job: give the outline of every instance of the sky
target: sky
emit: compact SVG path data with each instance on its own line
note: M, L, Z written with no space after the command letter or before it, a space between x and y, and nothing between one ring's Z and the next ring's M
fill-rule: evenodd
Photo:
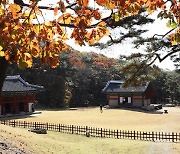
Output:
M76 44L75 44L73 40L70 40L66 43L75 49L80 51L91 52L91 51L102 54L107 55L105 56L113 58L117 58L121 55L125 55L130 54L133 52L139 52L144 50L144 48L143 47L139 49L135 49L131 43L129 42L131 41L126 41L125 43L117 44L102 50L98 48L95 47L83 46L82 47ZM168 21L163 21L159 19L157 20L156 18L157 14L157 12L152 15L152 18L156 19L156 20L154 24L149 25L148 24L146 28L150 30L149 31L146 35L149 37L154 35L155 34L165 34L165 33L170 30L166 27L166 22ZM162 62L160 64L157 60L156 64L161 68L167 70L171 70L175 69L175 68L172 61L171 61L169 57ZM58 0L53 0L49 1L45 0L41 0L39 3L39 5L43 5L45 6L49 5L53 7L55 6L56 2L58 2ZM48 19L52 19L53 15L53 11L47 11L49 12L43 12L45 13L45 17L48 21ZM101 41L101 42L105 42L107 41L107 37L104 37ZM105 15L107 11L108 10L102 10ZM95 3L92 3L94 7L98 7L93 4ZM68 1L72 2L75 0L70 0Z
M129 55L133 52L139 52L144 50L145 48L146 47L142 47L139 49L135 49L133 45L133 44L128 41L125 42L121 44L116 44L112 46L102 50L96 47L82 46L82 47L76 44L71 40L67 43L75 49L81 51L91 52L91 51L102 54L106 55L108 57L115 58L119 58L120 55ZM160 20L156 20L155 23L148 25L147 24L147 29L149 29L149 31L146 35L149 37L154 35L155 34L164 34L169 31L169 28L166 27L166 21L163 21L159 19ZM161 62L161 63L157 61L156 62L155 64L159 66L161 68L165 70L174 70L175 68L173 62L169 59L171 58L168 58ZM101 40L104 42L108 39L107 38L105 38Z

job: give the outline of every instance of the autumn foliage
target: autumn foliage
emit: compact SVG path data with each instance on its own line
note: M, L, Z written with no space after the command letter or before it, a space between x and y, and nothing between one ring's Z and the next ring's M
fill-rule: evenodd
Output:
M14 0L14 3L7 0L0 0L0 57L5 57L6 60L10 62L16 62L20 68L27 68L32 66L33 58L40 58L42 64L49 64L53 68L59 65L60 60L59 57L59 53L63 52L67 48L66 41L68 39L73 39L76 43L80 45L93 44L99 41L102 37L110 35L107 26L107 22L98 8L99 6L112 11L110 17L117 21L125 17L134 15L138 13L142 6L147 8L147 12L151 13L159 9L161 10L158 16L160 18L164 18L169 19L167 26L174 29L169 35L173 45L176 45L180 43L180 2L173 0L166 1L162 0L126 0L122 1L118 0L94 0L93 5L97 7L92 7L92 2L89 0L77 0L72 3L70 0L60 0L55 7L43 7L38 4L39 0L31 0L26 4L20 0ZM46 9L46 11L54 10L54 17L48 21L44 19L42 11L42 10ZM171 2L171 7L166 7L166 2ZM40 15L43 19L43 22L39 21ZM72 30L66 30L67 27Z

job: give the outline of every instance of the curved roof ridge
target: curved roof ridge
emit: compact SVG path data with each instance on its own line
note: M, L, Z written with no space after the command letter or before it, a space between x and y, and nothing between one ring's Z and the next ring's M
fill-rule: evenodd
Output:
M44 89L44 87L43 86L35 85L31 84L27 82L22 78L21 77L20 75L15 75L13 76L8 76L6 77L4 82L3 84L2 91L3 93L12 92L12 93L17 92L34 92L39 91Z

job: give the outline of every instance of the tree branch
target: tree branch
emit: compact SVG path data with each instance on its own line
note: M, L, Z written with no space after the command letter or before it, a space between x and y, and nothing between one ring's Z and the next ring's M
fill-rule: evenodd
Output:
M158 36L163 38L174 30L176 29L171 29L171 30L162 35L158 34L154 34L153 38L155 38L155 36Z
M172 51L168 53L163 57L161 58L159 54L155 53L156 57L158 58L159 62L161 62L171 55L175 53L180 52L180 50L175 50L173 51Z
M23 2L23 0L14 0L14 3L22 7L26 6L29 7L30 5ZM41 6L36 6L40 9L45 9L50 10L54 10L54 8L53 7ZM65 9L70 8L76 5L76 3L74 3L65 7L67 8Z

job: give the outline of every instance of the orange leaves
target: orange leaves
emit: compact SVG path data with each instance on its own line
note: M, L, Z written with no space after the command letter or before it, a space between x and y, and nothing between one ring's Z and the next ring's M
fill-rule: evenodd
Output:
M54 15L56 16L58 12L58 8L57 5L54 9Z
M93 11L93 16L96 20L100 20L101 19L101 15L98 11L98 9L97 9Z
M58 10L59 10L63 13L66 12L66 8L64 2L63 1L59 1L57 4L59 5L55 7L54 10L54 15L56 16L58 14Z
M18 63L20 68L32 67L32 59L40 57L43 64L49 64L53 68L59 65L59 58L58 54L65 50L66 46L63 40L67 39L67 33L73 39L80 45L86 45L86 43L93 44L99 41L103 37L109 35L109 31L106 26L107 23L101 21L106 21L102 16L101 12L90 5L90 0L76 0L74 4L72 2L60 0L56 5L54 9L54 16L57 16L51 20L53 21L47 22L45 21L46 19L42 16L42 12L37 3L40 0L34 0L30 4L29 9L21 9L20 5L14 4L10 4L6 1L7 8L5 10L3 5L0 5L0 57L5 56L8 61ZM99 5L109 10L113 10L114 14L112 16L113 19L118 22L122 18L133 15L137 14L142 6L146 7L150 13L160 8L162 11L165 7L164 0L94 0L94 3L97 3L96 7ZM173 0L172 3L171 9L168 10L173 19L168 24L168 26L177 30L180 23L179 13L180 5L176 0ZM179 31L175 31L170 38L173 44L180 44L180 36ZM34 21L40 22L36 20L38 15L44 18L44 22L36 25ZM64 28L63 26L72 28L72 32ZM74 11L65 13L67 8L67 12L70 8ZM58 15L62 14L59 18L58 16ZM36 3L36 6L32 5Z
M96 0L97 4L103 6L107 4L108 2L108 0Z
M78 5L85 7L88 7L89 1L90 0L77 0Z
M94 53L93 60L93 64L99 67L108 68L112 67L115 63L116 62L115 59L106 57L106 56L95 54Z
M154 1L150 0L147 0L147 2L145 4L147 8L147 10L150 14L151 13L158 9L159 8L164 9L165 7L165 2L162 0L158 0Z
M22 8L18 5L16 4L10 4L10 7L9 8L12 13L16 13L20 11L21 9Z
M21 7L19 5L15 4L10 4L9 8L12 14L14 19L16 19L20 17L21 15L22 14L18 13L21 9Z
M109 35L109 31L106 26L106 23L104 22L102 22L98 24L97 29L93 29L92 31L86 34L86 40L89 44L93 44L97 42L104 36L105 36Z

